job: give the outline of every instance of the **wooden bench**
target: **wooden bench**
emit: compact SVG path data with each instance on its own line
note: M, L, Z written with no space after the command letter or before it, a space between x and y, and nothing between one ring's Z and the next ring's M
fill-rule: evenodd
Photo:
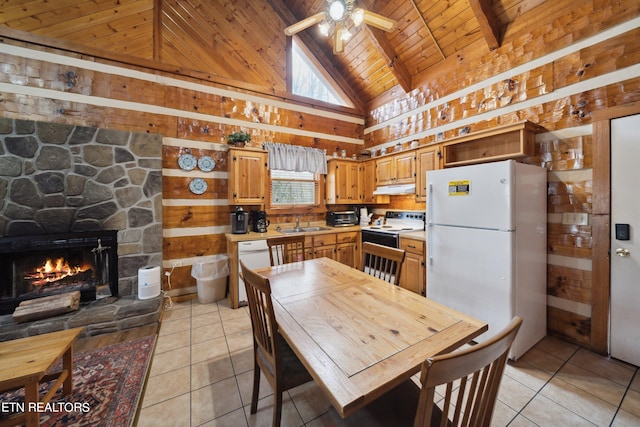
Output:
M0 343L0 393L21 388L25 388L24 412L0 421L0 427L26 423L28 427L39 426L40 415L39 406L47 404L62 384L64 394L68 395L72 392L73 384L72 378L73 368L73 344L83 328L77 328L39 335ZM56 381L46 394L40 399L39 387L42 382ZM60 357L63 362L62 368L59 372L47 373Z

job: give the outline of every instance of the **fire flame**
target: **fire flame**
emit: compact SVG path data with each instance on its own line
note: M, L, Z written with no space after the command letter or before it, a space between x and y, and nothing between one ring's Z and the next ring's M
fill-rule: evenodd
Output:
M68 262L63 258L59 258L54 261L48 258L42 267L36 269L37 274L41 280L40 283L48 283L60 280L61 279L81 273L88 269L78 266L71 267Z

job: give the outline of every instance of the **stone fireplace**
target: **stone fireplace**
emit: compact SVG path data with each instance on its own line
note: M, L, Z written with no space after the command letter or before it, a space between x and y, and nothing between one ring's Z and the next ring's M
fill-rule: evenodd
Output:
M157 321L163 301L140 301L136 298L138 269L148 265L162 265L162 139L161 135L40 122L0 118L0 237L3 242L12 241L24 245L41 242L49 236L62 236L71 241L91 236L113 234L117 248L116 259L115 283L103 287L104 270L94 271L101 266L93 265L85 276L92 276L88 281L95 282L94 291L85 290L86 298L96 301L83 303L81 311L89 309L99 311L82 315L86 318L85 333L94 334L136 326L136 322L122 322L123 311ZM78 325L72 318L82 313L65 316L65 326L61 326L58 318L17 328L11 326L10 316L0 316L0 340ZM93 240L90 248L79 250L64 249L72 264L99 263L91 250L98 247ZM7 281L8 268L14 269L23 265L12 256L0 253L0 280ZM47 262L45 255L38 261L35 250L29 262ZM153 312L140 313L140 306L145 306ZM6 290L1 285L0 295L8 295ZM61 279L61 284L73 279ZM59 257L49 261L56 264ZM112 246L103 241L102 246Z

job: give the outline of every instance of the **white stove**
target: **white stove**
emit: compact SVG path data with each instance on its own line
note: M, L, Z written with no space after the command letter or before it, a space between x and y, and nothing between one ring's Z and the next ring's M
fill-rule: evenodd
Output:
M362 230L370 230L385 233L394 234L409 231L424 230L425 224L425 213L417 211L387 211L385 215L385 220L383 225L373 225L362 227Z
M405 232L416 231L425 229L425 213L420 211L387 211L385 215L385 222L381 225L374 225L362 227L362 241L376 243L392 247L399 247L399 235Z

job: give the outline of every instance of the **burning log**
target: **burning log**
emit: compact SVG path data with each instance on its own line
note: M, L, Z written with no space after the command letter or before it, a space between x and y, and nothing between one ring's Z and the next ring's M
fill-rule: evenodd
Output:
M26 273L24 279L28 281L32 286L46 286L50 284L62 284L73 283L79 280L86 280L91 278L93 272L88 267L72 266L63 258L59 258L55 260L47 259L43 265L32 272Z
M15 322L19 323L46 318L78 310L80 298L80 291L72 292L23 301L15 310L12 317Z

